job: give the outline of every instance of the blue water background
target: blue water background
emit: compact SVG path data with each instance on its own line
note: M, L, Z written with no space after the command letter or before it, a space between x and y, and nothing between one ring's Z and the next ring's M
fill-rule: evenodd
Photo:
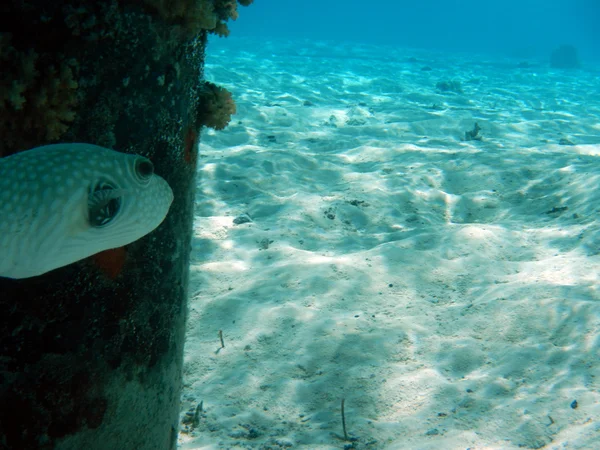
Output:
M563 44L575 45L582 61L600 61L600 0L507 0L503 1L459 0L377 0L305 0L301 1L269 0L256 0L249 8L241 8L239 20L229 24L233 36L272 39L308 39L397 45L401 47L438 50L499 53L524 59L548 60L552 50Z

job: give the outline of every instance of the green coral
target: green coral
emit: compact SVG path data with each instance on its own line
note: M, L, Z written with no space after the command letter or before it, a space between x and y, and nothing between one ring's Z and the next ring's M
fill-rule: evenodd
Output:
M2 68L0 75L0 135L4 137L0 142L0 156L58 139L65 133L75 118L75 108L77 104L77 83L74 72L77 68L76 61L60 58L56 61L46 61L32 49L19 50L13 46L11 33L0 33L0 64Z
M20 18L31 27L18 40L8 31L0 32L0 132L0 157L22 150L62 139L68 139L72 133L76 133L80 122L75 122L78 103L85 103L89 90L103 80L92 77L79 77L80 68L77 61L85 61L85 51L72 52L73 46L56 47L55 42L81 40L98 44L104 41L112 41L118 46L126 45L132 48L143 43L129 40L128 29L140 11L156 18L148 24L154 30L162 30L155 61L167 55L183 41L189 41L193 47L197 37L206 38L206 32L226 36L230 33L225 22L238 19L238 5L249 6L253 0L113 0L106 2L89 2L75 0L64 5L50 2L42 13L26 8L26 15ZM218 89L202 89L206 101L201 108L203 125L219 129L225 127L236 108L228 91ZM35 39L34 29L44 29L56 39L40 42ZM15 29L9 28L15 35L23 31L15 23ZM123 86L127 87L131 76L124 76ZM166 84L166 73L157 78ZM81 73L89 74L88 67L81 67ZM132 14L121 14L124 9ZM159 25L163 21L167 28Z
M205 82L200 90L197 113L198 127L205 126L218 130L224 129L229 123L232 115L236 113L236 106L230 92L226 89L210 82Z
M247 6L251 4L253 0L219 0L144 0L144 4L149 8L155 11L164 19L169 22L181 25L183 29L191 34L196 34L204 30L222 36L227 36L229 33L226 23L229 19L236 20L238 16L237 5Z

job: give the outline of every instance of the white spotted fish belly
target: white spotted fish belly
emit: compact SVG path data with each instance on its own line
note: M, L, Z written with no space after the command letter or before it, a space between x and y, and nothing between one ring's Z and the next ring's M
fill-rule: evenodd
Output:
M56 144L36 148L0 159L0 277L25 278L39 275L82 259L102 251L123 246L140 238L154 230L165 218L173 200L173 193L166 180L154 174L152 162L139 155L126 154L89 144Z

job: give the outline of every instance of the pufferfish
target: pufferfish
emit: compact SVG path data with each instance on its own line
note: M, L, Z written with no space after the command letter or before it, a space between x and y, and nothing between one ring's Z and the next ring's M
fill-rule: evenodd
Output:
M0 276L19 279L36 276L104 251L126 245L153 231L165 218L173 200L173 191L164 179L155 174L152 161L139 155L122 153L98 146L84 143L69 143L42 146L0 159Z

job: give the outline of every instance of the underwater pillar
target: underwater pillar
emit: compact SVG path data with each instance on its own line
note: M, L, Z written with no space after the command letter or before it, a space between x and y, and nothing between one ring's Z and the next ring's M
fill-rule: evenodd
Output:
M176 448L186 305L197 152L197 92L201 83L206 33L192 21L203 19L197 14L183 21L188 6L199 2L183 1L124 0L86 1L6 0L0 7L0 156L55 142L84 142L146 156L154 163L155 172L168 181L175 195L167 219L152 233L125 247L94 256L36 277L17 280L0 278L0 449L121 450L168 450Z

